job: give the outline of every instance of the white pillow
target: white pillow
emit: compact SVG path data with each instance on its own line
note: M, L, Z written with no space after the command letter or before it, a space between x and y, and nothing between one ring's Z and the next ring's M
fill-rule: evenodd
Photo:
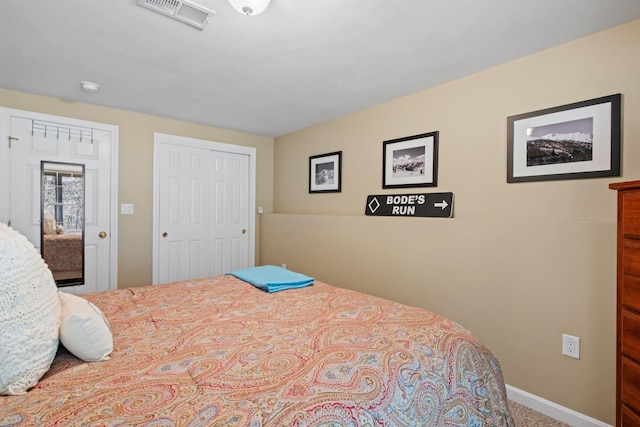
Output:
M8 395L23 394L30 388L36 385L49 368L57 352L60 315L60 307L57 289L51 273L36 249L25 237L4 224L0 223L0 394Z
M44 234L56 234L57 232L57 226L56 221L52 214L50 212L46 211L44 212L43 229Z
M59 295L61 306L60 342L75 356L85 361L101 361L108 360L113 348L113 340L109 322L100 309L86 299L60 291Z

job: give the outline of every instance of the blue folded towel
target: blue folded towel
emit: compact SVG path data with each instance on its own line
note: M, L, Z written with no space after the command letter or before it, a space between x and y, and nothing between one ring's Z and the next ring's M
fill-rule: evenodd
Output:
M299 288L314 284L314 279L303 274L295 272L279 267L271 265L264 265L266 266L252 267L233 271L226 274L232 275L257 287L268 292L275 292L288 289Z

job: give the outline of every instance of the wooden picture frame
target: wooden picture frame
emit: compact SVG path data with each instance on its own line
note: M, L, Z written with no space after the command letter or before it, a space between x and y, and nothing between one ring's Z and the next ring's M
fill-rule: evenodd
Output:
M312 156L309 157L309 193L341 192L342 151L339 151L330 153Z
M392 188L425 187L436 187L438 172L438 147L439 131L427 133L390 140L383 141L383 189Z
M507 117L507 183L620 176L621 94L616 94L603 97L513 116Z

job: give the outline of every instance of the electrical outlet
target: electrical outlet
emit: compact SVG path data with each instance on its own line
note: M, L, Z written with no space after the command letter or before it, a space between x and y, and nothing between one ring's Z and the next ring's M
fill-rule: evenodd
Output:
M573 358L580 359L580 338L571 335L563 334L562 349L562 354Z
M287 268L285 263L282 263L282 268L286 269Z

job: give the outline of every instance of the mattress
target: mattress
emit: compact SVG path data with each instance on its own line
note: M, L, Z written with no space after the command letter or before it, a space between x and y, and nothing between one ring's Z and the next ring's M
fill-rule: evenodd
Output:
M0 426L289 426L513 426L507 403L503 375L497 359L471 332L449 319L427 311L315 281L310 287L267 293L235 277L226 276L83 295L101 309L108 319L113 333L114 349L109 360L98 362L82 362L61 346L50 369L36 386L21 396L0 396Z

